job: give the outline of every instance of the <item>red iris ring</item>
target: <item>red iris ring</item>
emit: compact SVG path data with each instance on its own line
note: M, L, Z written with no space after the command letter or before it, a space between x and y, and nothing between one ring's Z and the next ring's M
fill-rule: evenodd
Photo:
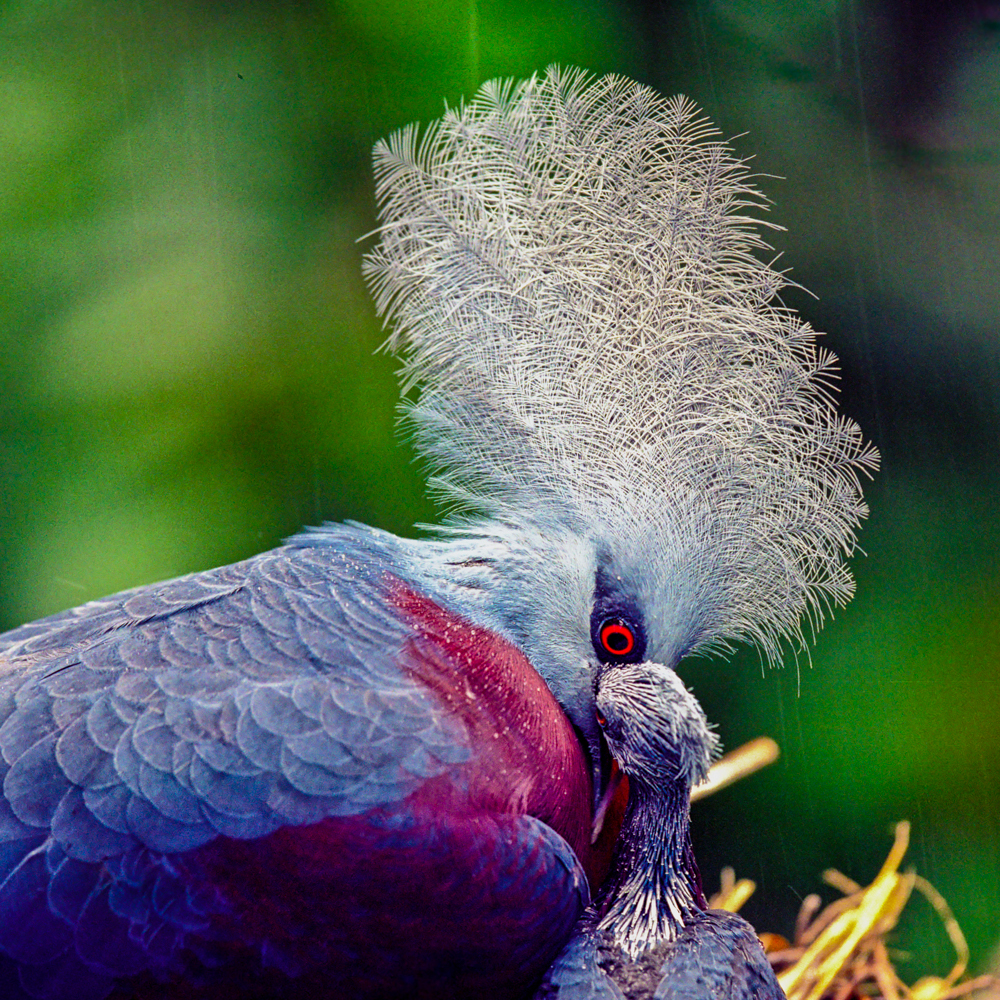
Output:
M599 636L602 648L609 654L616 657L624 657L630 655L635 648L635 637L633 632L623 621L616 619L611 619L603 624L600 629Z

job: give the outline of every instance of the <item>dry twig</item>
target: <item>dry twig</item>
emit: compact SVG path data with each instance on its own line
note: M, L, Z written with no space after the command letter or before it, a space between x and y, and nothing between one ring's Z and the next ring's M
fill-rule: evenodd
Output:
M902 873L898 870L908 845L910 826L906 820L897 824L895 842L877 878L864 889L839 871L825 871L823 880L846 895L820 911L819 896L812 895L803 900L792 943L775 934L761 934L768 957L789 1000L953 1000L995 983L991 975L960 981L966 969L969 955L966 941L944 898L924 879L911 871ZM956 961L946 977L926 976L910 986L902 981L892 964L884 940L894 927L914 888L924 896L939 915L956 951ZM736 881L732 869L725 869L722 878L722 891L711 899L710 905L736 911L754 889L752 881Z

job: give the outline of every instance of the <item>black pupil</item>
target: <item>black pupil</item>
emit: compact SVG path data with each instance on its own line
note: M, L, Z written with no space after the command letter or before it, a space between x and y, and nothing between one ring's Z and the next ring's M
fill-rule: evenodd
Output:
M599 564L595 578L594 600L590 618L590 635L593 651L599 661L608 664L639 663L644 659L647 645L642 616L637 600L625 587L621 579Z
M613 652L622 652L626 650L629 644L629 639L623 628L619 627L618 629L609 629L605 639L606 646Z

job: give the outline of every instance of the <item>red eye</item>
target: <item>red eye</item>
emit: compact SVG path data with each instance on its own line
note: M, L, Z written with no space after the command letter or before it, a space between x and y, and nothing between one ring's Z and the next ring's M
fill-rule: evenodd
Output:
M615 618L606 620L601 626L599 632L600 643L605 652L614 657L624 657L630 655L635 648L635 637L631 628L620 619Z
M607 722L606 718L600 710L596 710L596 718L598 723L601 727L605 726Z

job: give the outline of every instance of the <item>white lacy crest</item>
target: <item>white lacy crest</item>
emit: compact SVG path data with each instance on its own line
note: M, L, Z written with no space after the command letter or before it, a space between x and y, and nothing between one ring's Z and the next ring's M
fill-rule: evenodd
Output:
M768 249L753 215L767 206L748 170L691 102L682 97L667 99L630 80L555 68L521 83L495 81L422 132L412 125L374 148L381 240L365 264L379 310L393 330L387 345L403 357L403 392L418 391L406 410L419 448L435 467L434 487L454 508L545 531L554 524L604 540L612 550L649 551L665 587L698 609L695 650L748 638L773 659L784 636L803 642L803 616L814 631L830 606L848 601L854 585L843 559L854 550L856 525L866 514L858 477L877 467L878 454L835 406L835 356L817 347L813 330L775 297L788 280L753 254Z

